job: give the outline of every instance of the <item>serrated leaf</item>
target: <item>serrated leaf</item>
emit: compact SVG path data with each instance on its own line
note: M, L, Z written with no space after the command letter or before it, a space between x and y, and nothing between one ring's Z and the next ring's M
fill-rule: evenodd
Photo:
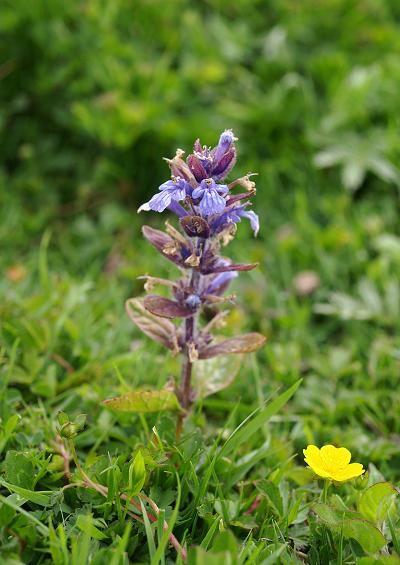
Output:
M204 360L198 360L193 367L193 387L196 393L196 397L200 398L204 398L228 387L234 380L239 371L243 358L241 354L234 356L222 356Z
M258 333L250 333L221 341L213 345L200 349L199 354L199 359L207 359L221 355L236 354L254 352L264 345L266 337Z
M176 353L178 353L180 349L178 343L176 329L173 323L166 319L157 317L147 310L143 305L143 300L130 298L126 301L125 305L127 314L134 324L146 335Z
M325 504L319 503L313 505L312 509L323 522L331 529L339 533L342 532L345 537L355 539L367 553L374 553L378 551L387 543L381 532L370 521L362 519L355 513L343 510L338 510Z
M373 484L363 492L359 500L358 509L361 514L369 520L377 524L378 524L387 519L391 508L393 505L395 496L398 494L395 488L390 484L386 482Z
M120 396L103 401L104 405L115 410L123 412L136 412L143 413L165 411L177 411L181 410L177 397L172 391L162 390L157 391L139 390L135 390Z

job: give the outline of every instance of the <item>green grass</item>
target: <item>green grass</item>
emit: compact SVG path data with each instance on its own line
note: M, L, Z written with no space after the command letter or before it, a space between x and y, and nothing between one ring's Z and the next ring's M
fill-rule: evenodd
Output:
M232 255L260 260L260 268L237 279L238 308L233 308L229 317L230 331L259 330L269 337L261 353L247 358L232 386L198 403L177 442L174 413L143 415L113 412L101 405L102 400L135 387L162 387L171 375L178 375L178 363L132 326L123 309L124 298L142 293L139 274L173 275L174 267L166 266L141 238L134 213L113 205L100 209L96 218L85 215L67 225L53 224L27 255L16 257L14 264L24 268L17 283L9 269L2 282L1 339L2 494L0 512L2 560L6 563L137 563L176 562L176 554L157 525L143 525L131 518L119 494L129 491L129 465L140 449L147 470L143 491L161 508L177 539L188 548L191 562L240 563L353 563L368 551L329 522L319 519L312 506L319 501L321 487L305 467L301 451L308 443L345 445L369 471L369 476L330 489L331 504L344 504L353 511L366 485L386 480L396 485L400 476L398 365L399 359L397 280L400 272L400 244L396 234L396 194L385 194L378 200L370 193L357 203L346 193L327 192L314 200L304 192L295 196L278 219L272 212L273 202L259 185L258 201L264 198L272 210L263 214L261 240L249 240L244 224L238 241L232 244ZM80 464L90 479L109 488L107 497L82 485L82 475L71 460L72 486L68 487L56 441L60 410L73 419L82 412L87 415L86 427L73 439ZM293 280L304 269L318 273L321 285L309 296L298 296ZM392 554L397 555L399 529L397 513L393 513L382 529ZM301 379L302 383L291 399L266 421L274 397ZM358 319L361 306L351 310L332 299L332 292L362 303L365 313ZM246 429L238 427L258 408ZM368 280L368 287L356 290L361 280Z

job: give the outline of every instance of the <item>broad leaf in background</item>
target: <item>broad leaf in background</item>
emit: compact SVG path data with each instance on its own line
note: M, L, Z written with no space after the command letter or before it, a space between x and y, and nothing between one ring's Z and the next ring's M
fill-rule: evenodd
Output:
M336 316L344 320L375 320L389 326L396 324L400 315L400 291L397 279L389 278L384 281L382 292L370 279L362 278L357 286L357 296L353 296L340 292L333 292L329 294L328 302L314 305L314 311L319 314Z
M359 512L366 518L379 526L383 521L387 520L390 513L394 506L395 497L399 492L389 483L385 482L383 483L377 483L371 486L362 493L359 499L358 506Z
M314 164L321 169L341 164L342 180L343 184L349 191L355 191L360 188L368 172L371 172L384 181L400 187L400 170L385 157L388 149L384 131L371 131L369 136L359 135L353 132L340 133L336 135L321 139L321 144L325 144L325 148L315 155Z

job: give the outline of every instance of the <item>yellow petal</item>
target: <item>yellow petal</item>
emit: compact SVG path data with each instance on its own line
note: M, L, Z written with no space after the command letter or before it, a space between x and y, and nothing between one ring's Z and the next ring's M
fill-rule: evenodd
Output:
M311 467L316 466L320 468L323 468L323 463L320 452L319 448L314 445L308 445L306 449L302 450L305 458L305 462Z
M324 464L323 467L331 470L335 470L344 469L348 465L351 459L351 455L350 451L345 448L337 448L332 445L325 445L320 449L322 459Z
M362 464L358 463L352 463L345 468L336 472L332 473L332 479L338 482L341 482L352 479L361 475L365 472Z
M315 474L323 478L327 478L331 479L332 478L331 473L330 473L327 471L316 465L309 465Z

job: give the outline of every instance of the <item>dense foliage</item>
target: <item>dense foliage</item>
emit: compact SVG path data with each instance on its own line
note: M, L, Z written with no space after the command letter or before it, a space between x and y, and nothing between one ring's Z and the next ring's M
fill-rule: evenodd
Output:
M255 0L186 2L153 0L17 1L0 3L0 264L2 268L0 318L0 563L105 564L175 562L177 554L162 532L161 517L156 524L154 542L151 525L131 520L118 493L132 494L140 485L162 511L179 542L187 546L192 564L358 563L362 565L400 563L399 513L388 504L379 509L375 498L392 501L392 488L400 479L399 359L400 277L399 180L400 4L394 0ZM241 294L240 307L230 312L225 333L260 332L268 337L267 345L242 366L232 386L198 402L177 443L173 413L115 413L101 401L137 388L160 389L178 372L178 362L134 329L123 309L125 299L143 292L139 275L152 272L167 278L175 273L141 239L136 208L156 191L169 170L160 157L173 157L177 144L189 150L195 135L214 145L223 129L234 128L241 157L238 174L258 171L257 209L262 227L257 241L244 224L230 250L234 259L260 263L260 267L234 280L233 289ZM304 463L301 450L308 444L346 446L369 475L330 489L326 505L317 482ZM64 451L74 451L84 472L109 493L89 487L71 458L69 479ZM85 429L66 438L65 429L82 429L81 413L87 414ZM366 495L366 486L381 483L377 490ZM233 432L257 408L243 429ZM149 220L159 228L160 217Z

